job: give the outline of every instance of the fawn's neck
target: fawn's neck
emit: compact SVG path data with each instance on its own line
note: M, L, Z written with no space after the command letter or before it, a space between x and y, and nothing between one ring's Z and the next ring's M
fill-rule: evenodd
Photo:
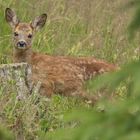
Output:
M32 55L33 53L31 48L30 48L26 50L22 50L14 48L13 54L14 58L14 63L17 63L26 62L30 64L31 64L32 59L31 61L32 58Z

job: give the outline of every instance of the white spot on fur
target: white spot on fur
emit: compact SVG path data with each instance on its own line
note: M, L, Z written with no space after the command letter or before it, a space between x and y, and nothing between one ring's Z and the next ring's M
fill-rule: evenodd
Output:
M99 71L100 74L104 73L105 71L102 67Z

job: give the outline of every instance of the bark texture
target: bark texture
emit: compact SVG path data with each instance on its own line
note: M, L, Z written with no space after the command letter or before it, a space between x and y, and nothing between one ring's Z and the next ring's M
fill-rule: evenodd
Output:
M32 93L33 92L37 93L38 92L39 92L40 87L41 83L39 81L35 86L32 81L32 71L30 65L29 65L26 63L16 63L12 64L4 64L0 65L0 88L1 92L4 92L5 94L10 92L11 93L17 93L17 97L21 99L26 97L27 95Z

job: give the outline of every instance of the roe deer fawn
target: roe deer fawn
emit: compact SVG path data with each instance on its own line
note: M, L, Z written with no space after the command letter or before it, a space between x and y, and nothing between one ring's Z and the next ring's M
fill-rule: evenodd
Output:
M88 80L94 76L105 72L112 71L116 70L117 68L115 65L106 63L106 62L99 60L96 59L92 57L79 57L57 56L53 56L42 54L35 52L33 52L31 47L32 45L32 40L33 36L36 31L44 26L47 18L47 14L42 14L41 16L37 17L30 23L26 23L20 22L16 15L14 11L13 11L9 8L8 7L5 11L5 16L6 20L11 26L13 30L14 51L13 53L14 61L15 63L26 62L31 65L32 69L33 76L32 79L34 82L40 81L42 83L40 91L41 94L46 95L49 97L54 93L63 94L61 95L70 96L77 96L82 98L86 100L90 100L93 104L96 99L92 96L85 93L83 87L84 81Z

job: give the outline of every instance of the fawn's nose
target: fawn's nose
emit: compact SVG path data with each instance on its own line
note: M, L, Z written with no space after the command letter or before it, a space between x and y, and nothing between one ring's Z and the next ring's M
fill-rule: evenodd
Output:
M18 47L22 48L26 47L26 42L24 41L19 41L17 44Z

